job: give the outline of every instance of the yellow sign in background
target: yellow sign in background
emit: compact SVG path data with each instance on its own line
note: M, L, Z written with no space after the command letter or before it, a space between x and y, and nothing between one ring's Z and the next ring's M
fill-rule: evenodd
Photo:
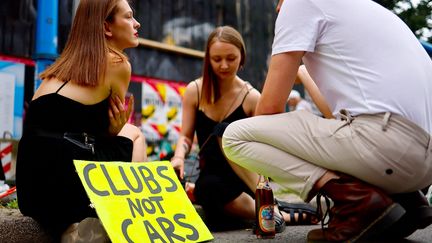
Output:
M176 176L171 164L167 161L148 162L142 163L112 162L98 162L73 160L77 171L91 202L94 204L96 211L113 243L122 242L199 242L212 240L213 237L191 203Z

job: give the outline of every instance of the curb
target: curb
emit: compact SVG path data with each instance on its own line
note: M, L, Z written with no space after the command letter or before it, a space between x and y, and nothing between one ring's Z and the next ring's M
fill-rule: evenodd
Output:
M24 216L20 213L18 209L12 209L0 208L0 242L17 243L31 243L40 242L49 243L53 242L52 238L47 234L35 220L29 217Z

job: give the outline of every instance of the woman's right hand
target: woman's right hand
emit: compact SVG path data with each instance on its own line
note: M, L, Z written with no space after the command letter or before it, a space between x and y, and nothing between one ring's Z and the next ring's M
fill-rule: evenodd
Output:
M124 103L122 101L118 96L115 96L110 98L110 107L108 112L109 114L110 125L109 128L109 134L113 136L117 135L121 130L123 127L127 122L130 116L132 111L132 107L134 106L134 101L133 96L130 97L129 102L127 105Z
M170 161L176 173L180 180L184 178L184 157L178 156L173 156Z

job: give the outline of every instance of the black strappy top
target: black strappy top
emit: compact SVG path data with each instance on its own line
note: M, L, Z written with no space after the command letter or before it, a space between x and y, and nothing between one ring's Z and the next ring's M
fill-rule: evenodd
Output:
M109 106L109 97L98 103L91 105L86 105L57 93L68 83L66 81L56 92L44 95L30 102L29 108L26 115L26 121L24 124L24 131L36 129L37 130L57 132L61 133L66 132L85 132L97 135L106 135L108 130L109 122L108 110Z
M226 160L221 150L217 141L216 137L212 137L206 142L208 138L213 131L214 127L220 122L214 120L210 118L202 111L198 109L197 112L195 124L195 127L199 145L201 150L200 156L204 157L205 165L203 169L202 167L204 173L219 173L217 172L223 173L223 171L227 169L231 170L228 163L224 163ZM243 103L249 93L249 89L244 96L242 101L240 105L231 113L225 118L221 122L231 123L231 122L248 117L243 108ZM200 97L197 98L200 100Z
M72 223L78 222L87 217L96 217L95 211L89 207L90 203L73 164L73 159L79 159L109 161L131 161L133 145L130 139L120 136L108 136L109 120L108 110L109 106L109 97L98 103L91 105L86 105L61 95L57 93L66 83L54 93L43 95L30 102L24 122L24 131L19 143L16 172L16 183L20 210L24 215L33 217L43 225L54 232L61 233ZM80 148L63 139L64 132L80 134L85 133L93 135L97 138L95 145L95 155L90 159L84 158ZM55 203L49 203L50 199Z

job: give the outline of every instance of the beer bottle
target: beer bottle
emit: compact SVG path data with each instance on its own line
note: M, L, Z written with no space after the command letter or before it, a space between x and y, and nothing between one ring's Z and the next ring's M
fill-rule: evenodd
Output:
M255 235L256 233L257 238L270 239L275 237L275 230L274 207L274 199L272 189L270 186L268 178L260 174L256 189L255 196L256 220L256 230Z

